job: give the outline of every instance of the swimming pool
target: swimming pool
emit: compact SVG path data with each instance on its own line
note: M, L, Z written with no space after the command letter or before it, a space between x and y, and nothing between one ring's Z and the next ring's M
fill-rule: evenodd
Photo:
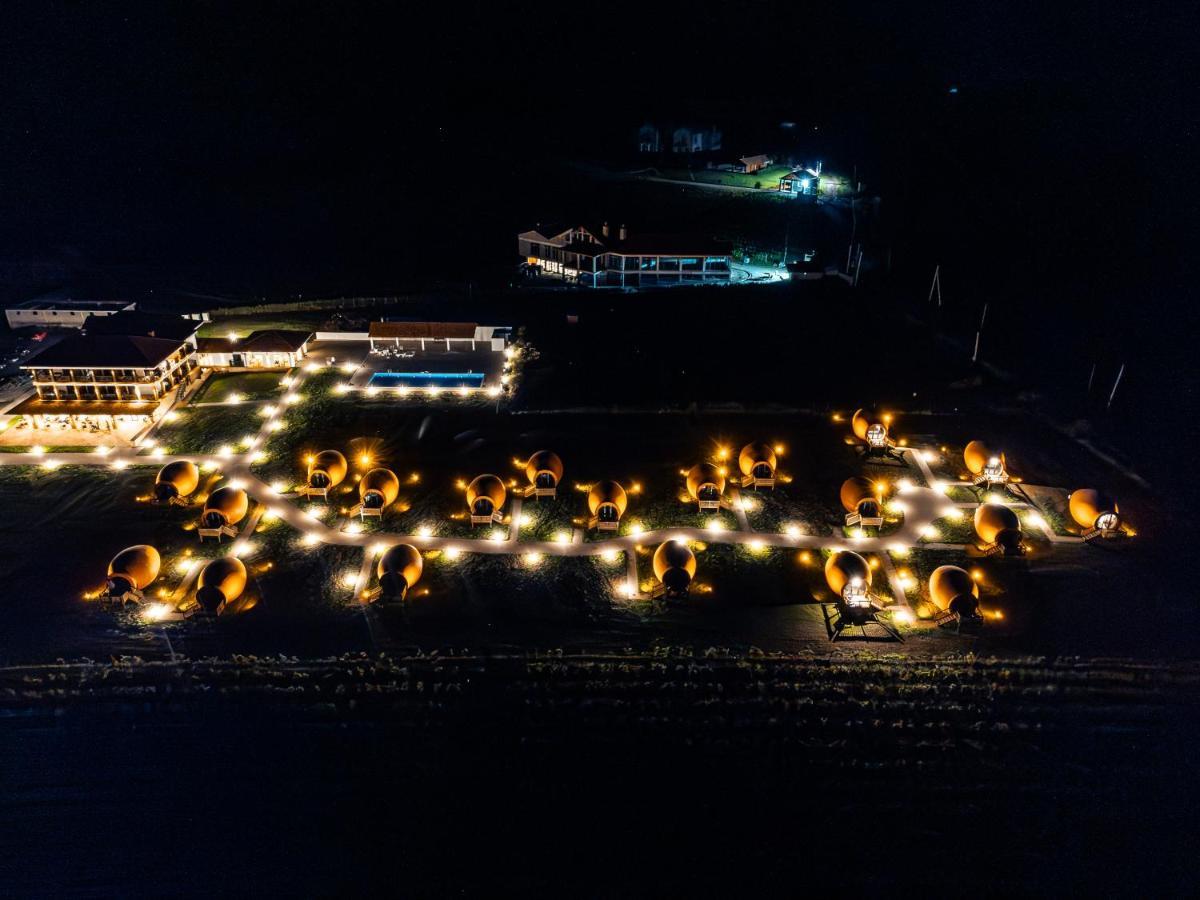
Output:
M367 383L371 386L384 387L482 387L485 379L484 373L438 372L374 372Z

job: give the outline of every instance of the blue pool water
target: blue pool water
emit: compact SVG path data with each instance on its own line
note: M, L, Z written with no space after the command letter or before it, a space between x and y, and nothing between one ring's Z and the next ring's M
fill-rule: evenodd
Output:
M387 387L462 387L483 387L485 377L484 373L438 372L377 372L372 374L368 384L372 386Z

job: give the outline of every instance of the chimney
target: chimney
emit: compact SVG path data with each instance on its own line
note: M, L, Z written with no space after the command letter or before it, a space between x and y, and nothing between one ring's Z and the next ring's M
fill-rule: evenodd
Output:
M602 236L608 239L609 235L609 227L607 222L602 223Z
M627 237L627 231L626 227L623 223L619 230L619 241L625 241Z

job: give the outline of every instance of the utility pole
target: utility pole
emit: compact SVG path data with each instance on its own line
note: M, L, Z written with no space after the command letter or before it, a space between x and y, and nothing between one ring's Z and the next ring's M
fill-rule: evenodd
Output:
M980 344L982 330L985 322L988 308L988 304L985 302L983 309L979 326L976 333L974 349L972 360L973 363L977 361Z
M1125 364L1122 363L1114 383L1107 405L1106 409L1110 409L1119 384L1125 370Z

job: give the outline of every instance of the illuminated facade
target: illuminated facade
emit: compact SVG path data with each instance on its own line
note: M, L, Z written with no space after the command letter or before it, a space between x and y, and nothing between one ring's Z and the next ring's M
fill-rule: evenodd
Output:
M589 287L640 288L729 282L731 273L732 250L729 244L708 238L682 235L658 235L630 236L623 225L614 235L605 223L601 228L544 226L518 234L518 251L530 271Z

